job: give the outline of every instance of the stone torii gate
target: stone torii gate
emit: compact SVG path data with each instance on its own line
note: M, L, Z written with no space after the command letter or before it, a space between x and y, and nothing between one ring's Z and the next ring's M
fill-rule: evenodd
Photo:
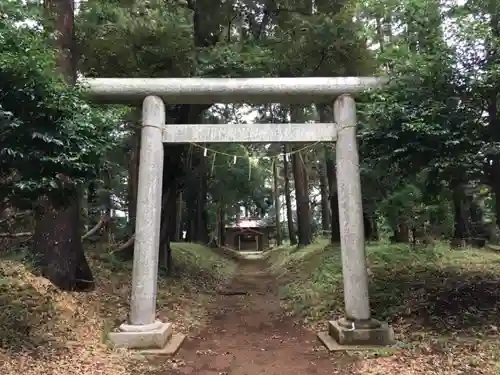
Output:
M336 169L339 209L345 312L345 318L329 322L329 332L319 333L318 337L331 350L351 345L385 345L393 342L393 330L387 325L371 318L369 301L358 150L356 139L356 108L352 95L384 84L384 79L372 77L353 77L331 78L315 77L311 78L103 78L85 80L93 100L101 103L142 104L142 126L131 299L129 321L121 325L118 331L110 334L109 338L115 346L133 349L154 349L161 352L175 352L183 341L182 335L173 335L171 323L156 320L156 303L163 165L163 143L251 143L336 141ZM276 103L301 104L334 101L334 123L270 124L186 124L176 125L166 124L165 104L258 103Z

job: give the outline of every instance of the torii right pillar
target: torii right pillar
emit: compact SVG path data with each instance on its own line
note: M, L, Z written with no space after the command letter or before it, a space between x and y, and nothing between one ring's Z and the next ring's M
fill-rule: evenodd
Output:
M341 251L344 293L345 315L342 319L329 322L329 331L317 335L329 350L343 350L351 347L358 348L364 346L385 346L394 343L394 334L392 328L387 324L373 319L370 312L368 286L368 276L366 260L362 200L358 150L356 136L356 127L357 123L355 101L350 95L341 95L334 101L334 120L337 126L336 159L336 171L341 240Z

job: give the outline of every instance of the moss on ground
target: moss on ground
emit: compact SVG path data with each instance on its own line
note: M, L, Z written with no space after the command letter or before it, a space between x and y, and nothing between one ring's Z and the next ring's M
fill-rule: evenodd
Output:
M394 327L399 343L396 350L386 350L371 354L371 358L365 358L357 364L357 370L364 374L392 373L412 368L411 374L461 374L465 373L484 374L500 374L500 367L498 330L500 326L500 254L493 251L474 249L452 250L446 245L413 248L405 245L372 244L367 246L367 255L370 272L370 301L374 317L388 321ZM273 250L267 254L271 270L281 281L281 295L291 312L301 317L316 330L323 329L325 321L341 317L343 310L343 295L341 261L339 248L328 245L326 241L321 241L299 250L290 247Z
M46 373L57 374L146 374L158 371L158 364L152 365L142 358L111 349L106 344L107 333L126 319L129 311L130 288L132 263L119 261L103 247L99 246L86 251L97 282L96 290L90 293L68 293L57 290L46 280L33 274L29 260L21 254L0 257L0 374L7 375L22 372L26 375ZM160 272L158 291L158 314L160 318L174 322L176 331L191 332L204 324L207 304L214 296L214 289L231 279L237 264L203 246L187 243L172 244L174 264L172 277L167 278ZM171 367L169 361L163 361L167 370Z

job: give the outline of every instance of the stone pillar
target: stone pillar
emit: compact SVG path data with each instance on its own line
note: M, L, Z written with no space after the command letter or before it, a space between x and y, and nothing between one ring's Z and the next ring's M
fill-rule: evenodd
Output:
M350 95L342 95L334 101L334 118L337 125L336 166L340 229L345 311L345 318L329 322L329 337L334 339L339 345L386 345L393 342L393 332L388 325L371 319L368 290L368 278L365 254L365 245L359 159L356 135L356 128L357 124L355 102ZM329 347L325 340L320 336L321 340Z
M368 292L368 279L365 255L365 246L363 216L361 186L359 167L359 159L356 136L356 112L354 99L346 94L338 98L334 104L334 120L337 125L336 166L341 242L342 265L344 273L344 297L346 320L365 321L371 319Z
M163 167L164 155L162 139L162 133L165 122L165 106L161 98L154 96L148 96L143 100L140 157L137 200L136 222L132 279L131 309L128 323L122 324L119 328L119 332L110 333L109 339L116 347L133 348L163 348L172 335L171 323L166 323L156 320L156 302L161 214Z
M162 129L165 123L165 106L161 98L150 96L143 101L141 139L138 184L133 267L132 278L132 286L130 324L135 325L147 325L155 323L156 308L157 276L159 250L159 236L161 219L163 166L164 156L162 137Z

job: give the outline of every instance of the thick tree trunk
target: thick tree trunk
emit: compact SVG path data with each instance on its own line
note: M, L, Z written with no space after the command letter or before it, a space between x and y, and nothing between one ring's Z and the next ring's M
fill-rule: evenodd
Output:
M43 275L58 287L65 290L82 291L92 290L94 286L93 276L84 253L81 241L81 215L79 203L81 199L78 188L66 188L59 193L64 198L57 201L48 197L41 197L37 202L37 215L32 252L37 258ZM72 53L74 46L74 17L72 0L45 0L44 5L48 21L48 28L54 30L56 37L55 44L58 51L58 68L69 83L75 83L76 77L75 60ZM62 185L64 185L65 176L61 176Z
M277 159L273 163L273 193L275 212L275 217L276 239L276 243L278 247L282 245L281 233L280 212L279 195L278 172Z
M290 190L290 179L289 181L290 176L288 160L286 155L289 153L289 146L285 144L284 147L283 165L284 165L283 171L284 173L284 190L286 206L287 219L287 223L289 235L290 245L297 245L297 239L295 231L293 217L292 208L292 204Z
M43 4L45 12L46 24L47 29L55 32L55 45L57 49L57 65L58 69L68 82L72 83L76 82L77 75L76 72L76 57L74 54L75 41L74 30L74 0L44 0Z
M94 288L93 276L85 256L81 240L79 195L75 188L65 192L65 197L71 204L64 203L60 205L51 201L46 197L39 199L38 204L35 229L33 239L32 252L40 268L42 275L48 279L58 288L68 291L88 291Z

